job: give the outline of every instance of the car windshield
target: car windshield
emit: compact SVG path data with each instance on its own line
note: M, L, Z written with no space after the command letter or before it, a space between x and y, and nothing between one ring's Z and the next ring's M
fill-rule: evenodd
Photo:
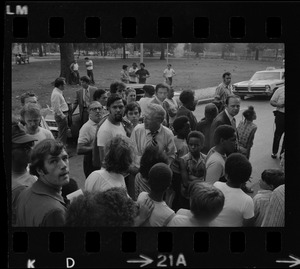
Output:
M255 73L250 80L269 80L280 79L280 72L265 72L261 73Z

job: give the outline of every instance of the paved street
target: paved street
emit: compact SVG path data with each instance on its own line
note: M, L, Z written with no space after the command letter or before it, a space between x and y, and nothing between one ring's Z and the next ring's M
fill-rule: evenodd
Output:
M261 98L249 98L241 102L241 109L239 114L237 117L237 125L242 118L242 113L249 105L253 105L257 115L257 119L255 122L258 127L254 140L254 144L251 151L250 161L252 165L253 169L251 182L247 185L252 187L255 192L252 196L256 193L259 187L258 182L262 173L264 169L271 168L275 168L279 167L279 159L275 159L275 160L270 157L274 131L274 117L272 112L273 108L270 104L268 100ZM70 159L70 175L77 180L79 187L83 189L85 179L82 168L82 164L83 156L79 156L75 154ZM198 105L194 113L198 121L204 116L204 111L205 105Z

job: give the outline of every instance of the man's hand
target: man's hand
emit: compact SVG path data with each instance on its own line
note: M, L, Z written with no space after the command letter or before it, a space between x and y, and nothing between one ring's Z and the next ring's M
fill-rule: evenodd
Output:
M139 211L139 215L136 217L135 222L135 226L139 226L143 224L151 215L154 208L154 202L149 198L147 198L139 204L140 208Z

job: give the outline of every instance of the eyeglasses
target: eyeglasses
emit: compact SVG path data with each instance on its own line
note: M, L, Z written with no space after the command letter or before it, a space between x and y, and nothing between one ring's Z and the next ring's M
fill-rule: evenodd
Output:
M101 111L102 109L102 107L94 107L89 109L95 112L98 110Z

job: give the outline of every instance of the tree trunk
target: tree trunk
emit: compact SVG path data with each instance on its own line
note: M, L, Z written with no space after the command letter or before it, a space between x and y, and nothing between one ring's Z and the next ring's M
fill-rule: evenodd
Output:
M259 59L259 49L256 49L255 54L255 60L258 61Z
M165 60L165 54L164 43L161 43L160 47L161 51L160 60Z
M39 57L43 57L43 48L41 43L39 43Z
M60 48L60 52L61 68L60 77L64 77L66 79L66 83L69 84L73 83L72 82L72 76L70 68L71 63L74 61L74 52L73 43L59 43Z
M126 59L126 51L125 42L123 45L123 59Z

